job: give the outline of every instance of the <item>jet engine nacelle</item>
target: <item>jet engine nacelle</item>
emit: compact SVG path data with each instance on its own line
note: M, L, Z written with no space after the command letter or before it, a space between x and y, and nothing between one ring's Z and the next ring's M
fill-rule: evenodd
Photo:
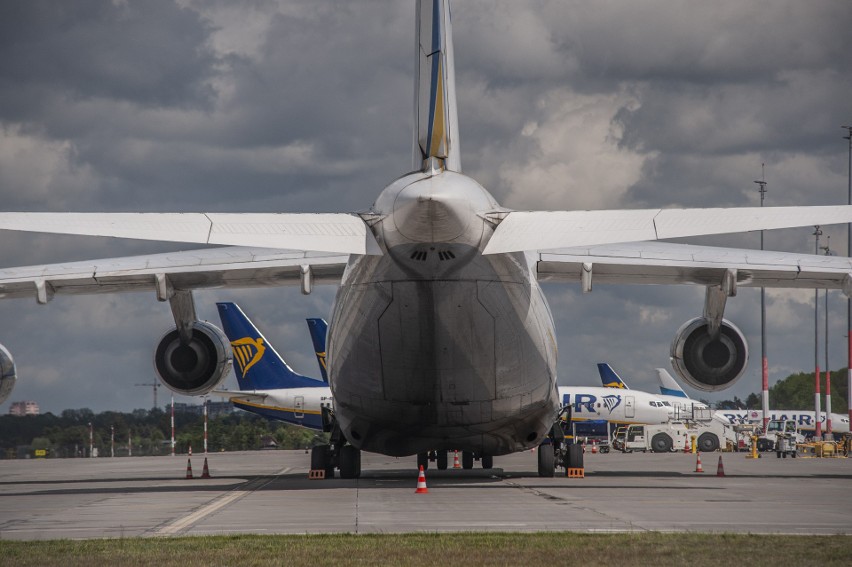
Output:
M154 360L155 368L163 384L173 391L183 395L204 395L221 384L229 372L232 362L232 353L228 339L220 329L207 322L195 321L192 325L192 337L188 344L181 344L179 333L176 327L168 331L159 342L155 352Z
M5 402L11 394L16 381L16 369L14 361L8 350L2 345L0 345L0 403Z
M746 340L741 331L729 321L722 319L720 332L718 340L712 340L708 332L709 319L698 317L683 324L677 332L671 346L671 356L673 368L689 385L699 390L710 392L726 389L735 383L744 372L748 359L748 348Z

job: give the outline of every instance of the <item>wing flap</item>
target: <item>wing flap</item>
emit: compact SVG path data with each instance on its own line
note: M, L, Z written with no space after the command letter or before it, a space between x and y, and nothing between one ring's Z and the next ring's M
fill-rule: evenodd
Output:
M142 256L118 258L81 262L0 269L0 298L21 298L38 296L40 286L44 294L94 294L133 291L156 291L158 275L165 275L174 289L185 290L219 288L238 288L300 285L302 266L310 266L314 284L338 284L350 256L346 255L298 251L287 251L241 247L226 247Z
M244 246L354 254L380 255L381 251L372 233L358 215L339 213L317 214L263 213L11 213L0 213L0 229L33 232L111 237L204 244Z
M722 209L665 209L578 211L518 211L497 214L499 224L484 250L485 254L559 249L569 247L659 240L663 239L819 225L841 224L852 222L852 206L785 207L753 207Z
M737 269L737 285L751 287L842 289L848 292L852 275L852 259L846 257L826 256L652 242L643 242L562 249L538 254L537 272L539 280L545 282L581 282L583 264L591 264L593 283L630 284L685 284L714 285L719 283L726 270Z

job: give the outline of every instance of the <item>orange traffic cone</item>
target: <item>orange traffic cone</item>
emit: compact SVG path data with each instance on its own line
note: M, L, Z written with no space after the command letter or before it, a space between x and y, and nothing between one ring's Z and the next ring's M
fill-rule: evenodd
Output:
M717 469L717 476L720 477L724 477L725 475L723 464L722 456L720 453Z
M426 485L425 476L424 470L422 464L419 469L419 473L417 487L415 493L428 493L428 489Z
M187 464L186 475L185 479L193 479L193 476L191 464L191 459L188 459Z
M700 450L697 454L696 468L694 472L699 473L703 473L704 471L702 465L700 453Z
M458 452L457 449L454 453L453 469L460 469L461 467L459 460Z
M209 471L207 458L205 458L201 478L203 479L207 479L211 478Z
M595 440L593 440L592 443L591 453L593 454L597 454L598 452L598 450L597 445Z
M687 434L684 434L684 453L690 453L691 449L688 436Z

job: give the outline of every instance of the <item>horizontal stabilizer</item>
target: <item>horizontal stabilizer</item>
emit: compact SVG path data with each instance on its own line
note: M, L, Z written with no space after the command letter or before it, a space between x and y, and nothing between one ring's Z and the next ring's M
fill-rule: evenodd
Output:
M28 213L6 212L0 214L0 229L33 232L110 237L203 244L264 247L268 248L342 253L364 255L382 255L372 233L362 219L355 214L329 213L323 214L297 213Z
M852 223L852 206L843 206L715 208L711 209L655 209L633 210L567 211L516 211L504 214L484 251L485 255L522 251L539 251L570 247L659 240L666 239L820 225Z

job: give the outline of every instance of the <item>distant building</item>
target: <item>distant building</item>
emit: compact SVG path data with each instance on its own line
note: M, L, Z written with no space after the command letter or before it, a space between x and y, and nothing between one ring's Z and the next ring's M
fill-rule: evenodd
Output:
M39 415L40 411L38 404L33 401L20 401L18 402L13 402L10 407L9 411L9 415L16 416L35 416Z

